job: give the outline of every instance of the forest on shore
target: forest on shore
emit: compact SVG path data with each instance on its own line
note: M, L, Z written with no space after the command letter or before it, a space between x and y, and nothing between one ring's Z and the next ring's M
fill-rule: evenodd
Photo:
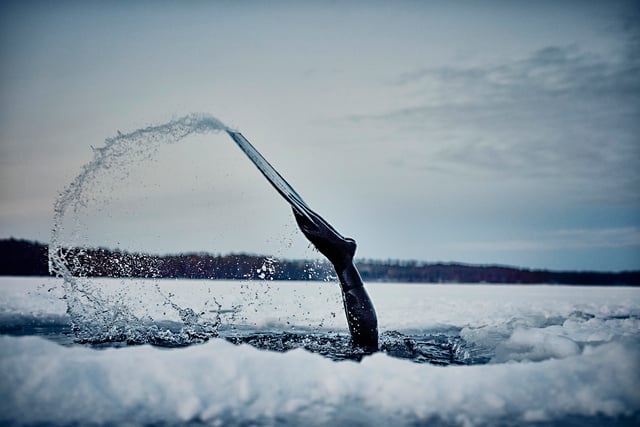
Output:
M63 250L63 257L74 260L72 274L91 277L221 279L270 280L326 280L334 276L332 266L326 262L310 260L296 260L276 259L261 255L241 254L214 255L206 253L193 253L165 255L140 254L102 248L72 248ZM356 264L364 280L371 282L432 283L483 283L601 285L617 285L640 286L640 271L610 272L586 271L561 271L537 270L495 265L472 265L457 263L430 263L417 261L356 259ZM0 240L0 275L27 276L50 276L48 265L48 246L42 243L11 238Z

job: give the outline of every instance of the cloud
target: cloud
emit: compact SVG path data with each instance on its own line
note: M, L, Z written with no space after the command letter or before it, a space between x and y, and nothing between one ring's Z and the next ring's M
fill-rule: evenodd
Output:
M640 229L636 227L622 227L620 228L584 229L564 230L558 230L548 233L541 234L538 239L471 242L458 243L454 245L456 249L487 251L524 251L537 250L541 251L573 249L577 250L631 248L640 248Z
M548 46L538 50L523 58L496 64L488 64L472 66L449 66L425 68L400 75L395 84L399 86L427 83L431 80L446 86L459 86L465 88L472 94L491 93L494 97L483 99L475 99L483 104L501 103L516 100L524 95L527 99L553 95L558 96L576 94L583 96L612 96L616 99L621 96L637 97L640 87L637 71L640 67L640 59L637 54L613 55L606 58L583 51L576 45L568 46ZM456 94L451 100L455 101L460 94Z
M454 172L496 174L532 179L565 179L593 183L592 193L627 201L640 202L637 190L640 186L640 147L638 143L640 132L640 59L638 55L612 55L605 57L585 52L575 45L569 46L549 46L516 60L471 66L460 65L423 68L401 75L394 83L397 90L411 93L416 104L381 113L351 116L350 120L362 122L379 121L404 129L412 128L420 136L421 144L429 147L429 161ZM416 168L421 159L416 157Z

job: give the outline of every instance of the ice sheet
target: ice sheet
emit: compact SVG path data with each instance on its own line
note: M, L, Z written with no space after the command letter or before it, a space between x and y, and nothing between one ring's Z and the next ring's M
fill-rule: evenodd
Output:
M217 339L184 348L162 349L146 345L98 350L81 346L62 346L41 337L0 337L0 425L49 423L53 425L85 424L178 425L428 425L492 426L499 425L632 425L640 420L640 290L635 288L524 286L369 284L369 289L381 319L382 332L457 334L478 351L486 352L488 364L441 367L410 362L378 353L358 363L350 361L336 362L301 349L280 353L262 350ZM160 281L159 288L175 302L198 311L209 308L214 297L223 310L236 306L233 322L260 330L283 330L293 327L346 331L336 283ZM6 318L14 316L65 316L65 306L54 278L0 278L0 314ZM119 295L122 303L149 316L176 316L156 293L153 282L102 280L95 283L108 295Z

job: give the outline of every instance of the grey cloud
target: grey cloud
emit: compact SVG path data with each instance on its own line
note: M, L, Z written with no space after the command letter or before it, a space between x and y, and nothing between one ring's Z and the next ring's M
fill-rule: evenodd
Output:
M594 183L591 193L638 202L637 186L640 176L637 166L640 162L640 148L638 143L640 135L640 62L635 56L623 56L607 59L586 53L576 46L548 46L521 60L475 67L452 66L423 69L401 76L396 83L399 89L412 91L422 100L420 104L379 114L352 116L351 121L383 121L392 126L417 128L430 147L430 160L446 165L453 171L465 170L505 172L524 177L577 179Z
M637 76L640 71L640 61L636 58L627 56L617 59L606 59L585 53L575 46L562 47L550 46L535 52L526 58L505 63L480 66L457 67L451 66L427 68L402 75L395 83L399 86L418 85L430 82L447 91L454 87L464 88L471 93L480 92L491 96L481 100L483 104L518 100L521 96L528 99L546 96L568 96L578 93L582 96L633 97L637 98L640 91L640 80ZM424 96L433 94L418 87L416 90L421 91ZM455 100L458 94L449 93L450 99Z

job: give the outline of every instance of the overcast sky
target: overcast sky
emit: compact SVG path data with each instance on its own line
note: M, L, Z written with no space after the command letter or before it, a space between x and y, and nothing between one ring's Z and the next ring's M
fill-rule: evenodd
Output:
M343 233L359 241L358 257L501 264L534 268L618 270L640 268L640 5L635 1L351 2L81 2L1 2L0 13L0 236L49 241L56 195L77 176L106 138L195 112L209 113L243 133L315 209ZM155 157L105 179L95 197L96 207L81 213L80 234L91 244L155 252L206 251L216 253L239 251L289 257L314 256L296 228L290 210L225 134L208 134L162 148Z

